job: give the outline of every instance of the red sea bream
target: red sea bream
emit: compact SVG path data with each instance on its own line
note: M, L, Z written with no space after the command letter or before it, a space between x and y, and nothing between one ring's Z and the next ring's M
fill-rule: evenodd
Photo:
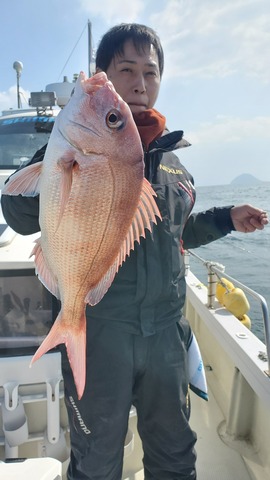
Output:
M143 152L139 135L128 105L122 100L104 73L100 73L88 79L82 72L76 83L74 94L57 117L43 161L26 167L14 174L4 188L2 194L30 196L40 195L40 213L39 218L41 234L33 250L37 275L46 288L61 301L61 310L51 330L33 357L32 362L60 343L65 343L79 398L83 396L86 373L86 328L85 305L96 305L108 290L119 268L141 237L145 235L145 228L152 229L152 225L160 215L154 199L154 192L144 176Z

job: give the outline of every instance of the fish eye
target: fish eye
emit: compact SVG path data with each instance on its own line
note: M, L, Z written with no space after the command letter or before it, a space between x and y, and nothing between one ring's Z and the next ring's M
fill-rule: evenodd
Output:
M124 121L122 116L118 110L114 109L110 111L109 111L107 115L106 116L106 123L109 128L114 129L119 129L124 125Z

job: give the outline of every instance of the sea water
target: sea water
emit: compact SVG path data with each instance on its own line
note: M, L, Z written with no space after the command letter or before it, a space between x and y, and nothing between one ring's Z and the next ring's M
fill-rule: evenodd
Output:
M225 273L241 282L264 297L270 310L270 223L264 229L264 230L246 234L233 231L225 237L202 247L192 250L196 254L205 260L213 261L223 265L225 268ZM203 211L214 206L238 205L248 203L269 212L270 197L270 182L264 182L255 186L245 186L233 185L201 187L196 187L197 197L193 212ZM264 342L264 328L262 312L260 302L255 301L253 297L247 295L251 307L249 312L247 313L251 320L253 333ZM193 273L205 284L207 283L207 270L198 260L191 256L190 259L190 267Z

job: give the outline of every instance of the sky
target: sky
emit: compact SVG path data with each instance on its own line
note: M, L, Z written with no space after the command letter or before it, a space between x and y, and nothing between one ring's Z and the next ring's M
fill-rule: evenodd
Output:
M159 97L155 107L167 118L167 125L170 130L184 130L184 136L193 145L177 152L182 162L194 177L196 186L227 185L240 174L248 173L263 181L270 181L270 0L85 0L0 0L0 26L1 38L0 61L0 110L17 107L16 73L13 67L14 61L20 61L23 65L20 81L22 107L27 108L30 91L44 90L47 84L61 82L66 75L71 82L74 75L83 70L88 73L88 44L87 25L89 19L92 25L92 44L96 49L102 36L110 27L123 22L143 23L153 28L161 39L165 56L165 68Z

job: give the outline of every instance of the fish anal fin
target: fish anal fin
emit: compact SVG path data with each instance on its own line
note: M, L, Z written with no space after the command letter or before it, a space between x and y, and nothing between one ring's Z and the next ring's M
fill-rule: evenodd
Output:
M2 194L15 196L20 195L28 197L32 197L37 196L40 192L40 177L42 169L42 162L37 162L37 163L27 166L19 170L10 177L8 181L4 186L2 190Z
M116 274L119 268L119 264L118 257L114 263L109 269L105 275L104 275L100 281L94 288L89 291L85 298L85 303L87 303L93 306L100 302L103 297L108 290L111 285Z
M60 295L57 280L47 265L46 261L44 257L42 248L41 243L41 237L35 241L35 245L30 255L30 258L33 254L35 258L36 275L38 275L39 279L48 290L56 297L60 300Z
M31 361L30 366L44 354L58 345L63 343L66 347L68 359L72 370L78 396L80 400L84 392L86 377L86 318L84 313L82 318L79 322L80 328L70 325L65 325L61 311L60 313L48 334L34 355Z

